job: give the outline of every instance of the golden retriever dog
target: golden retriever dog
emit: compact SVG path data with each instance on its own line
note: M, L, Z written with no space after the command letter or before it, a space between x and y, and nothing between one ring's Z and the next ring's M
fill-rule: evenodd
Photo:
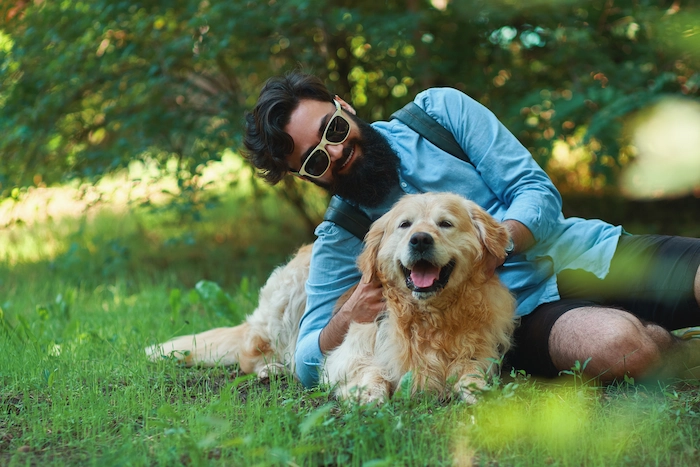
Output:
M490 371L503 353L509 348L514 327L514 299L497 277L486 270L487 252L503 259L508 241L508 232L476 204L457 195L446 192L404 196L392 209L373 224L365 239L365 247L357 262L365 280L380 279L387 308L373 323L352 323L342 344L326 355L320 378L333 387L337 396L362 402L382 401L388 399L409 372L413 391L422 390L445 396L456 394L469 403L476 401L472 391L484 388ZM258 307L241 325L210 330L199 334L179 337L146 350L152 360L171 355L186 365L230 365L238 363L242 371L265 377L273 372L292 371L299 323L304 312L306 299L304 286L308 273L311 251L310 245L301 248L289 263L276 269L261 290ZM352 290L339 299L338 309Z

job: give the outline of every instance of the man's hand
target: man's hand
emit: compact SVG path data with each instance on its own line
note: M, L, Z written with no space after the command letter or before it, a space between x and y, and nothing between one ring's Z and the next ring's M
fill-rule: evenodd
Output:
M342 306L338 312L334 314L330 321L321 332L319 340L320 349L324 353L328 352L336 348L343 341L351 322L366 323L373 322L376 318L385 308L381 283L377 280L366 282L364 277L347 301Z
M376 279L365 283L364 276L350 297L340 309L337 314L346 313L350 316L352 321L363 323L374 321L377 315L384 310L385 306L383 295L383 291L381 283Z
M535 242L534 237L528 228L523 224L518 221L512 220L505 220L502 224L508 231L514 243L514 250L512 254L518 254L530 248ZM486 252L485 267L487 277L491 277L495 273L496 269L504 264L506 258L501 259L488 252Z
M497 257L488 251L486 251L485 254L484 270L487 278L492 277L495 273L496 269L504 264L505 258L502 259Z

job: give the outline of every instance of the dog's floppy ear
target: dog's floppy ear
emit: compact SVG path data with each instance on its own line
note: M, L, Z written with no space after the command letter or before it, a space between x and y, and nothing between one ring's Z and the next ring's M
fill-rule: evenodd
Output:
M472 202L467 202L468 207L468 211L482 243L489 252L496 257L501 259L505 258L505 250L509 242L509 234L506 228L497 221L480 207Z
M358 259L357 263L365 281L369 283L377 277L378 269L378 262L377 258L380 244L385 232L386 222L383 217L373 223L364 240L365 244L364 248Z

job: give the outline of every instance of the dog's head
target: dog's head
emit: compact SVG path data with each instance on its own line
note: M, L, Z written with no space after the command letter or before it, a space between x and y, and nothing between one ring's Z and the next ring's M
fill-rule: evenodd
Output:
M484 268L486 252L503 259L508 241L508 231L476 204L458 195L446 193L428 193L403 197L392 209L373 224L365 239L365 249L357 262L365 278L378 277L383 284L393 287L404 287L418 300L425 300L437 295L454 284L462 284L466 281L480 282L486 279Z

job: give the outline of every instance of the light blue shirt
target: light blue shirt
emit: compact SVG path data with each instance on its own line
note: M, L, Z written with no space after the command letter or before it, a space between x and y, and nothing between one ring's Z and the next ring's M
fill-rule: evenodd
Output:
M400 184L382 205L373 209L360 208L373 220L385 213L404 194L444 191L456 193L474 201L500 222L509 219L521 222L533 233L536 244L524 253L511 257L498 272L501 280L517 298L517 316L529 314L539 305L559 299L555 275L565 269L584 269L601 278L606 276L622 229L601 221L576 218L563 218L561 197L549 178L520 143L488 109L459 91L448 88L433 88L418 94L414 102L450 131L471 160L470 164L442 151L397 120L371 124L388 140L400 159L399 176ZM344 229L330 222L323 222L317 227L306 291L308 295L306 311L301 321L295 357L297 375L305 386L313 386L318 380L317 370L324 358L319 346L319 334L329 321L337 299L362 278L355 262L363 247L362 242Z

